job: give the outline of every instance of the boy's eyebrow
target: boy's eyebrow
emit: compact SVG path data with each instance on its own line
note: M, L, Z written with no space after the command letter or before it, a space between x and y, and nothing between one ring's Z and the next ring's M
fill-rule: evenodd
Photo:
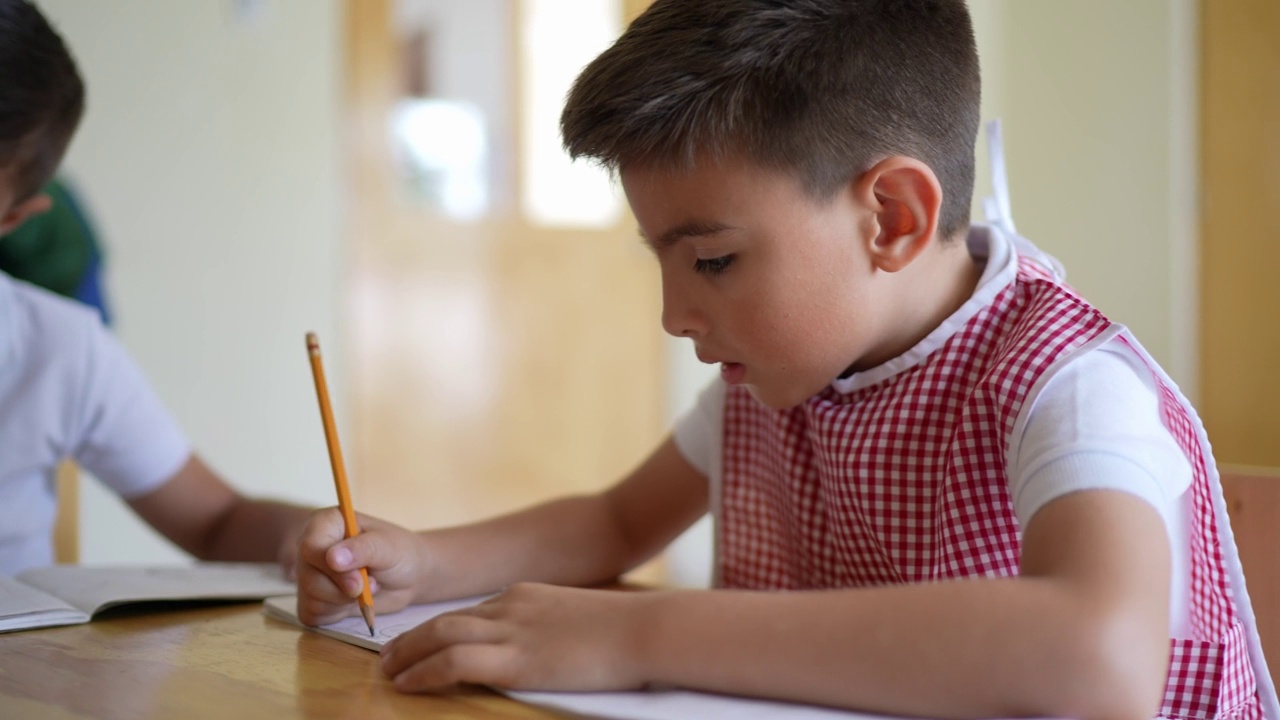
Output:
M711 235L733 229L732 227L719 222L696 220L689 220L674 227L664 232L655 240L649 238L641 231L641 237L655 249L664 249L686 238Z

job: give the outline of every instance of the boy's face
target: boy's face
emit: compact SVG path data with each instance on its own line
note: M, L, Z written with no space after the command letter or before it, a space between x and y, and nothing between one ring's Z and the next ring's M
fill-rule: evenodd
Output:
M819 391L848 368L887 360L885 338L891 336L892 310L868 246L876 232L874 214L857 201L855 192L842 190L826 201L812 199L792 175L765 170L741 161L702 162L688 173L632 166L621 172L623 186L642 233L658 257L663 285L663 325L668 334L691 338L701 361L721 364L723 378L731 384L744 384L761 403L777 408L794 407Z

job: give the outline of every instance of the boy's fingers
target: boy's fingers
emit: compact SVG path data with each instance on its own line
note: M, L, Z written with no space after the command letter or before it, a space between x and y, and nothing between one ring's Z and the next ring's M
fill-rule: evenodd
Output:
M320 625L334 622L357 612L356 606L351 597L345 594L336 580L321 572L311 570L299 573L297 584L297 609L300 621L306 625Z
M446 690L461 684L478 684L499 687L511 687L511 649L507 646L479 644L452 645L393 675L393 684L400 692L432 692Z
M296 608L299 619L304 625L311 626L326 625L340 620L354 614L353 605L348 601L336 605L319 599L314 596L299 594Z
M297 586L297 592L300 598L305 596L323 603L334 604L350 602L350 597L345 593L342 583L343 574L339 573L330 574L303 567L303 571L298 573Z
M335 571L342 572L367 568L371 571L381 570L392 566L403 560L402 554L393 547L385 533L364 533L353 538L349 538L335 544L326 551L326 559L328 567Z
M335 507L314 511L305 526L298 543L298 551L304 560L318 566L328 549L343 538L345 533L341 514Z
M389 676L394 677L420 660L434 655L453 647L472 644L501 642L506 636L506 632L498 624L487 619L460 612L441 615L400 635L382 648L382 670Z

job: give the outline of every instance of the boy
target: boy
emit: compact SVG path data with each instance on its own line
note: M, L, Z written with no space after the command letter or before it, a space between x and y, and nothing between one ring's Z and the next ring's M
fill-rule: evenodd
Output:
M1131 336L1081 300L1054 272L1055 264L1005 227L968 227L980 82L970 20L962 0L657 0L575 83L561 120L568 152L615 169L662 273L665 330L693 341L702 361L720 363L721 375L669 437L630 477L600 495L561 500L476 525L415 534L371 519L360 537L344 541L336 513L313 517L300 543L299 616L321 624L352 613L360 566L378 580L380 612L418 601L497 590L519 581L585 586L607 580L649 557L709 508L717 523L716 591L625 593L516 584L484 604L425 623L385 646L382 667L400 689L423 692L471 682L518 688L586 690L666 685L933 717L1043 716L1093 718L1274 716L1276 711L1203 432L1191 409Z
M69 456L110 486L149 524L192 555L211 560L280 561L291 568L296 536L309 511L277 502L249 500L241 496L193 454L181 432L135 366L92 309L0 274L0 574L10 575L53 562L51 534L56 508L53 477L58 463ZM50 198L38 191L53 175L82 115L84 90L74 63L62 41L36 9L24 0L0 0L0 237L50 206Z

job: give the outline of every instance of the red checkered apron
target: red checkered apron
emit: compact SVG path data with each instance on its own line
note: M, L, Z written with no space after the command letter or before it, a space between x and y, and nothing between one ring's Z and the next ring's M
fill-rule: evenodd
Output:
M729 387L725 400L723 477L718 514L717 579L722 587L762 589L852 588L960 578L1016 576L1020 559L1020 533L1009 492L1005 464L1011 430L1033 387L1067 358L1122 331L1036 263L1022 259L1016 280L939 348L915 366L871 386L843 394L830 387L796 408L777 412L758 403L741 387ZM1161 718L1262 718L1254 661L1263 668L1246 596L1234 590L1226 565L1239 566L1221 503L1221 491L1204 433L1194 412L1136 342L1123 332L1120 338L1151 367L1159 389L1162 419L1192 463L1194 513L1190 528L1192 638L1172 640L1170 668Z

